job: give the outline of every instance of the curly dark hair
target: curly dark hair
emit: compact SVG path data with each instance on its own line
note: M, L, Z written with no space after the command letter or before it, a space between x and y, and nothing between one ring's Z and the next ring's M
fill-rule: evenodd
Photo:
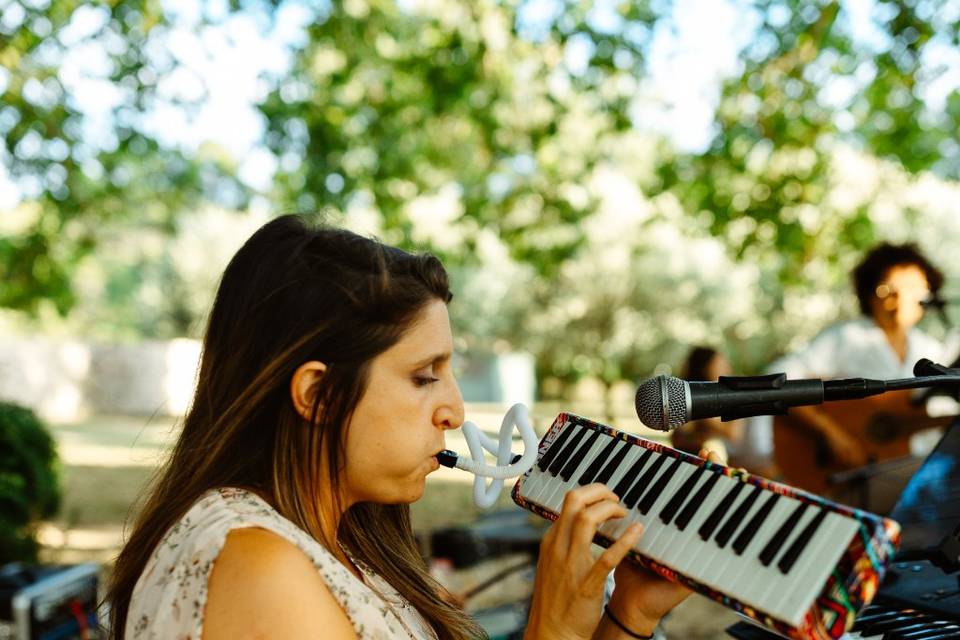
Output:
M911 265L919 267L924 273L930 287L931 294L936 295L944 283L943 273L928 260L914 243L897 244L883 243L870 250L853 271L853 282L861 311L864 315L871 316L871 301L875 294L877 286L881 283L892 267Z

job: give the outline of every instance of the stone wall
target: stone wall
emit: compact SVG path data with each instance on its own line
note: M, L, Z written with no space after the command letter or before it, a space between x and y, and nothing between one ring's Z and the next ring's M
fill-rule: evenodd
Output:
M74 422L93 414L166 415L180 415L187 409L192 393L199 360L200 343L192 340L150 341L127 344L109 344L35 338L0 342L0 399L16 402L30 407L50 422Z

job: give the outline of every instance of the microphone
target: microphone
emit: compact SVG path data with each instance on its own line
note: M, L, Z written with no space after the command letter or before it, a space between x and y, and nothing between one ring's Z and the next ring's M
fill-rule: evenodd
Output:
M960 303L960 299L956 298L944 298L937 295L933 295L919 302L921 306L927 309L931 309L942 310L949 306L955 306Z
M755 416L785 414L790 407L820 404L827 400L858 399L882 393L891 388L912 388L904 385L908 381L891 381L897 385L892 387L886 381L858 378L831 380L808 379L788 380L784 372L760 376L723 376L716 382L688 381L664 375L646 380L637 390L635 401L637 414L643 424L650 428L662 431L671 431L689 421L719 416L723 421Z

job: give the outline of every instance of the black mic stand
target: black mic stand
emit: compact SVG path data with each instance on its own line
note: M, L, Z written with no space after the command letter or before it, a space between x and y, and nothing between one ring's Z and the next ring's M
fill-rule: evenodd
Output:
M960 303L960 299L953 298L947 299L935 297L920 302L922 308L935 310L944 326L948 329L952 329L953 325L946 310L948 306L952 306Z
M918 376L940 376L944 377L960 375L960 368L949 367L935 363L925 358L918 361L914 367L914 374ZM924 403L932 397L938 395L951 397L955 400L960 401L960 384L946 382L945 384L937 385L933 385L925 392L921 394L914 399L914 404L919 405Z
M913 371L914 375L919 377L936 376L956 376L960 375L960 368L953 368L938 364L926 358L922 358L915 363Z
M933 551L930 558L931 562L945 573L948 574L956 572L960 572L960 524L959 523L952 533L947 535ZM960 588L960 573L957 574L958 583L958 588Z
M899 600L904 604L925 607L954 614L958 613L956 605L960 596L960 524L937 545L922 551L899 555L885 577L883 590L887 596Z
M960 591L960 522L952 533L947 535L937 546L930 550L928 558L929 562L947 575L957 573L957 586ZM957 380L960 375L960 368L947 367L924 358L916 362L913 371L914 375L921 379L934 379L934 383L929 385L932 390L948 388L952 397L957 398L960 393L960 384ZM878 472L897 467L899 459L872 465L868 465L862 469L872 468L872 472L860 474L861 469L834 474L830 478L847 475L863 483ZM943 384L936 384L935 380L939 376ZM923 396L924 400L929 397L929 393Z
M844 491L849 491L849 497L857 496L856 505L865 510L885 514L893 504L884 504L882 498L884 491L878 490L881 499L879 504L872 502L871 482L884 476L891 475L885 489L890 490L889 485L895 485L899 482L906 483L907 479L915 472L921 463L920 459L908 455L878 462L873 462L853 469L835 472L827 475L827 483ZM897 494L902 487L897 487Z
M849 486L852 494L858 494L860 504L866 508L870 503L870 488L871 480L884 474L900 471L912 465L919 464L911 455L879 462L872 462L858 468L832 473L827 479L829 484L840 487ZM935 394L946 394L960 401L960 368L951 368L924 358L915 363L913 371L916 378L895 381L903 384L894 388L913 388L907 385L912 380L922 380L923 384L928 390L913 400L913 404L920 405Z

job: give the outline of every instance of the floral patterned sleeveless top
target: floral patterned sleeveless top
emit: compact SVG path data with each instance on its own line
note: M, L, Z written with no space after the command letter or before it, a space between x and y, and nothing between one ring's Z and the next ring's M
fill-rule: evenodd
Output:
M223 488L205 493L164 536L138 579L132 594L125 629L125 638L141 640L201 640L208 577L230 531L239 528L255 527L269 530L295 545L308 556L349 619L359 638L377 640L436 639L436 635L416 609L385 581L362 563L352 559L363 575L362 582L330 552L300 528L282 516L256 494L240 489Z

